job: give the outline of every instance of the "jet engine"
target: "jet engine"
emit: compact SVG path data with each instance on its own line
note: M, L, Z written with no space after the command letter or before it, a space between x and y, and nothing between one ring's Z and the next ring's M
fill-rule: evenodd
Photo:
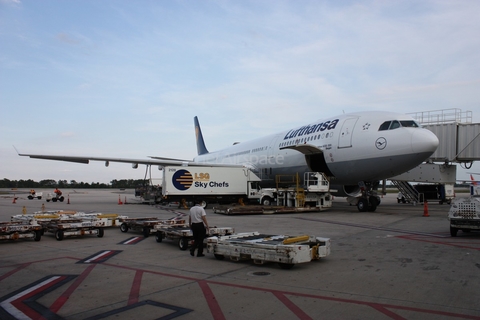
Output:
M356 197L360 195L361 194L361 190L360 186L356 185L343 185L341 186L331 186L331 192L337 196L342 197ZM337 191L332 191L335 190Z

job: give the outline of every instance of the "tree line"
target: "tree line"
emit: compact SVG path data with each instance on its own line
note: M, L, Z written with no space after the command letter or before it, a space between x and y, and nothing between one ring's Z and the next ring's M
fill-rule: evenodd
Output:
M2 180L0 180L0 188L121 188L134 188L143 185L147 184L148 186L148 181L141 179L132 179L112 180L109 184L97 182L86 183L84 182L78 182L75 180L66 181L68 180L59 180L47 179L39 181L38 182L30 179L26 180L10 180L5 178Z

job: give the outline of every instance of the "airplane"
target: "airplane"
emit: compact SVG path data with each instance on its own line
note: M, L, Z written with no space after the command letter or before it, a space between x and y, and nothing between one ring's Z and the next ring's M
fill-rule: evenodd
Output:
M219 151L209 152L205 144L198 118L194 118L197 152L197 156L190 160L159 157L148 157L151 159L133 159L73 156L26 154L17 154L33 158L74 162L87 164L91 161L105 161L106 167L111 162L131 163L133 168L137 168L139 164L164 166L171 165L196 166L241 166L250 168L260 176L262 187L274 185L276 175L289 175L298 173L302 178L304 172L323 172L330 180L331 184L340 186L338 192L345 196L358 196L357 207L359 211L375 211L380 202L376 189L380 181L403 173L419 165L436 151L439 141L433 132L421 127L411 116L398 113L379 111L344 114L326 119L316 121L278 133L248 141L234 144Z
M480 188L479 181L476 181L473 176L474 175L480 175L480 173L470 173L470 180L458 180L457 182L470 184L470 194L473 196L480 196Z

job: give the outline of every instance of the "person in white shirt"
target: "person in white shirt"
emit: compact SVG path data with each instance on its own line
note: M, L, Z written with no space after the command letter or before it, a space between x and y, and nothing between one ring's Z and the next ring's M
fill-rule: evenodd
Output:
M189 225L193 233L194 243L189 253L193 256L195 255L195 249L197 249L197 257L204 257L203 250L203 242L206 236L208 229L208 223L206 217L206 213L203 207L200 204L201 202L198 198L195 202L195 206L190 209L189 220Z

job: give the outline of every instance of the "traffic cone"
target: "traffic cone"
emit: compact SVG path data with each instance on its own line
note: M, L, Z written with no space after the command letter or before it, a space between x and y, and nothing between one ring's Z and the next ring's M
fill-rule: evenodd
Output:
M425 217L429 217L428 208L428 203L425 199L424 204L424 212L423 216Z
M121 200L120 195L119 196L118 201L118 205L122 205L123 204Z
M16 197L15 193L13 199L12 203L15 204L16 202Z

